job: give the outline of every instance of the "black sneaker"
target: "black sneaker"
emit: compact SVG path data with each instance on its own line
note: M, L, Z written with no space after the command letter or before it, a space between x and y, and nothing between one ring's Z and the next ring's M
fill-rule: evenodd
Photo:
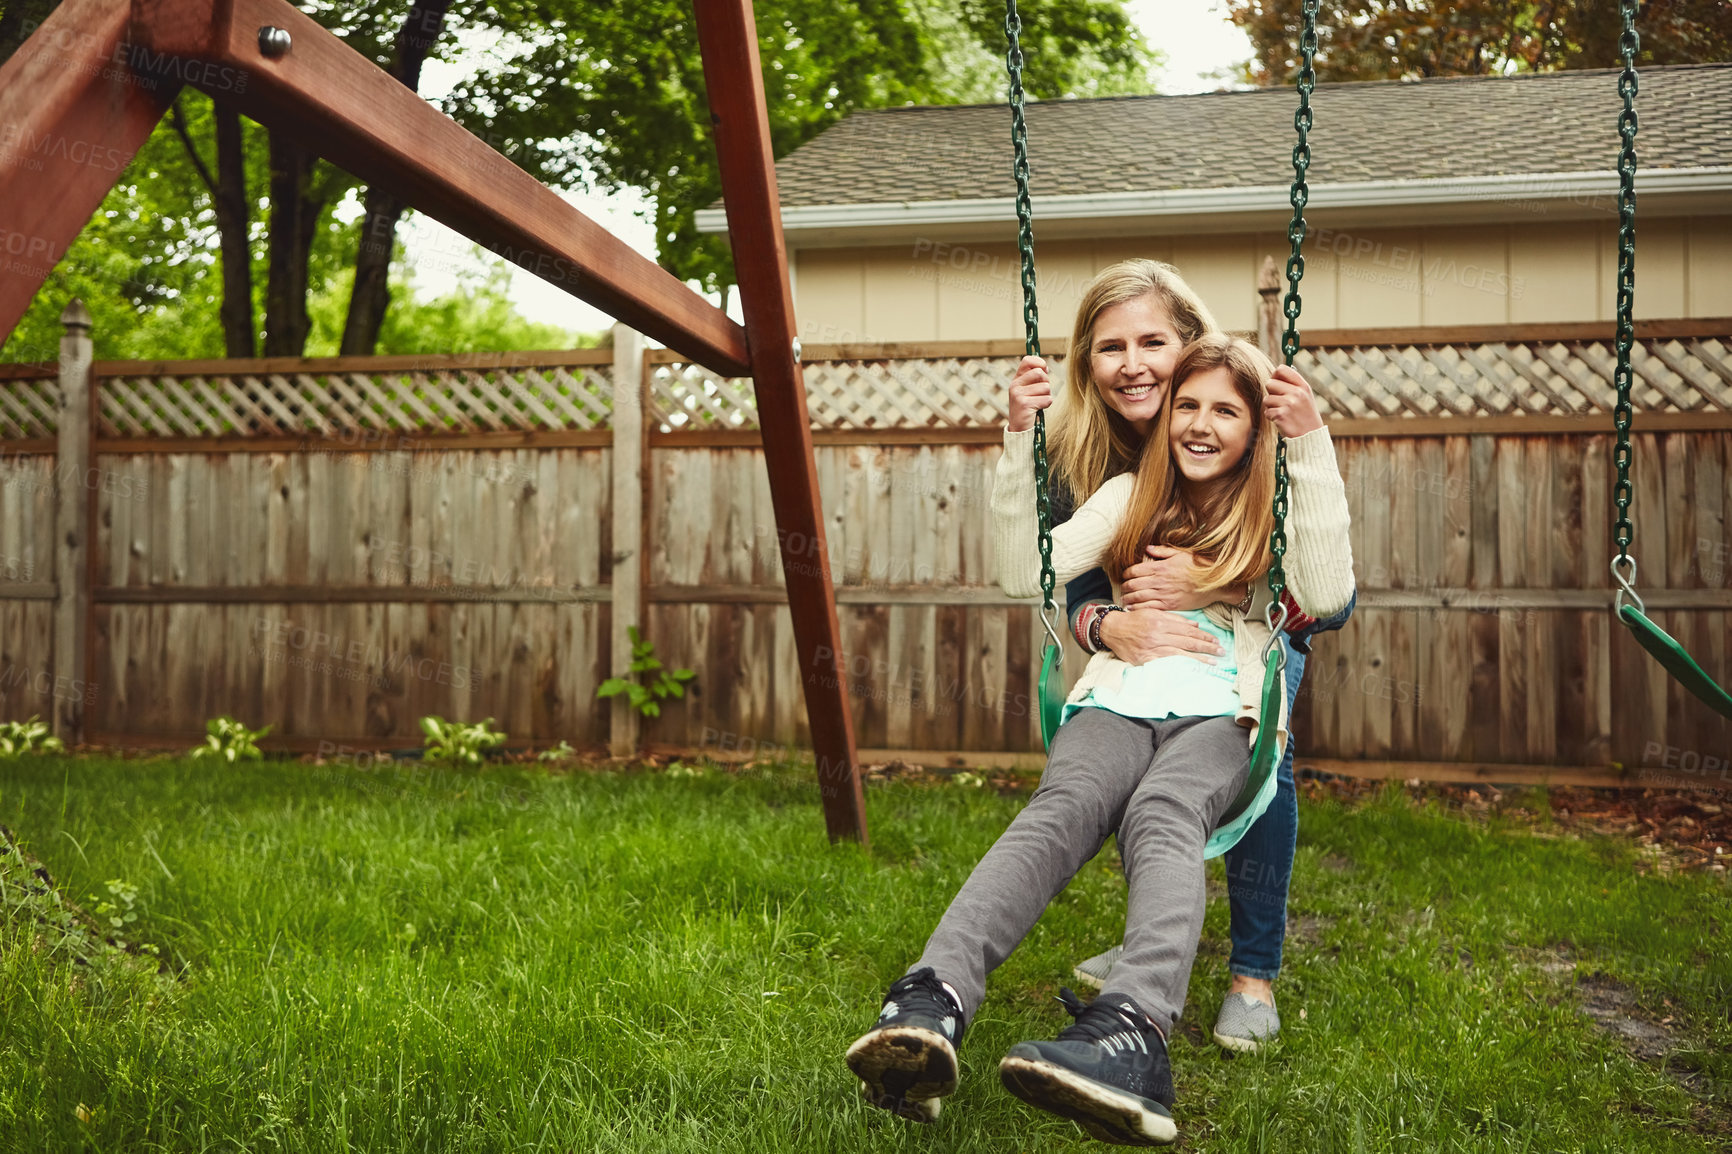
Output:
M955 1047L963 1034L962 1012L928 966L900 979L890 987L876 1026L849 1047L845 1060L863 1083L863 1094L870 1103L916 1121L935 1122L940 1112L941 1098L956 1091L958 1068Z
M1053 1041L1024 1042L1013 1047L999 1065L1004 1087L1032 1106L1075 1120L1092 1136L1110 1143L1141 1146L1170 1144L1176 1140L1176 1127L1171 1114L1174 1093L1166 1044L1158 1030L1131 1000L1116 996L1099 999L1086 1007L1066 988L1059 999L1076 1020Z

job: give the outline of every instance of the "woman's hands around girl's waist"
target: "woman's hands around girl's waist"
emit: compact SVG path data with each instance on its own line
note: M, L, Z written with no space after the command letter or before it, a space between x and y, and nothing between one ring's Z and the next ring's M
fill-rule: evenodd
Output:
M1022 359L1010 386L1009 411L1006 428L1011 432L1024 432L1034 427L1036 413L1052 405L1054 397L1046 362L1040 356L1028 355Z
M1107 613L1101 623L1100 640L1113 656L1131 665L1141 665L1160 657L1179 655L1209 661L1224 654L1224 649L1216 638L1179 614L1161 610L1145 608L1133 611Z

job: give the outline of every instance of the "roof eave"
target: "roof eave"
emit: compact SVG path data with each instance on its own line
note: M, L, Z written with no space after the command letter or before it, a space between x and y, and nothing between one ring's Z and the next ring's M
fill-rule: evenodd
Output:
M1619 177L1611 171L1312 184L1306 219L1316 226L1382 227L1399 225L1616 218ZM1034 203L1037 235L1046 238L1097 235L1107 230L1151 234L1283 230L1291 214L1288 185L1041 196ZM1016 218L1009 197L979 199L785 207L781 215L789 247L830 247L903 242L940 230L947 241L999 237ZM1643 216L1732 212L1732 166L1652 170L1638 172L1637 187ZM708 208L696 214L700 232L726 232L725 210Z

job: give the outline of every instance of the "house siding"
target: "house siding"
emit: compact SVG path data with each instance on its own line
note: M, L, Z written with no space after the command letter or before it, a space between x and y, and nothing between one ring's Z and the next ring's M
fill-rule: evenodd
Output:
M1602 220L1481 224L1426 228L1315 228L1307 242L1302 327L1329 329L1611 321L1615 313L1616 218ZM952 243L935 236L890 246L796 249L796 306L803 340L824 343L1016 338L1021 334L1020 272L1015 243ZM1067 336L1085 284L1104 266L1128 256L1143 256L1175 263L1227 329L1246 330L1256 327L1256 275L1265 255L1284 268L1288 242L1279 231L1188 236L1098 236L1093 239L1040 241L1036 221L1041 330L1048 340ZM1732 316L1732 215L1639 220L1636 313L1641 318Z

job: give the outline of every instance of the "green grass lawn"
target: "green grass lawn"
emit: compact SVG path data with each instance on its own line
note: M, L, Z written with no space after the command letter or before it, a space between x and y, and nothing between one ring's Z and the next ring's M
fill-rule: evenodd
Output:
M1028 1110L999 1087L995 1062L1014 1041L1053 1034L1068 1020L1052 997L1077 959L1116 941L1123 918L1122 882L1110 851L1084 871L999 973L963 1048L963 1085L936 1126L923 1128L862 1105L841 1052L874 1018L883 989L911 961L960 882L1025 799L952 783L869 786L874 849L826 844L816 790L796 768L761 774L548 773L504 766L477 774L266 763L233 769L183 761L46 760L0 762L0 819L87 909L112 878L137 886L140 916L129 932L173 964L176 980L117 964L79 966L15 909L0 921L0 1150L979 1151L1103 1149L1069 1123ZM1213 899L1185 1020L1173 1045L1181 1148L1200 1151L1710 1151L1732 1142L1732 892L1724 874L1662 875L1626 844L1450 814L1392 791L1368 804L1304 803L1286 968L1279 985L1285 1039L1263 1056L1228 1058L1205 1040L1226 981L1226 902ZM1631 1006L1668 1054L1645 1062L1582 1011L1580 982Z

